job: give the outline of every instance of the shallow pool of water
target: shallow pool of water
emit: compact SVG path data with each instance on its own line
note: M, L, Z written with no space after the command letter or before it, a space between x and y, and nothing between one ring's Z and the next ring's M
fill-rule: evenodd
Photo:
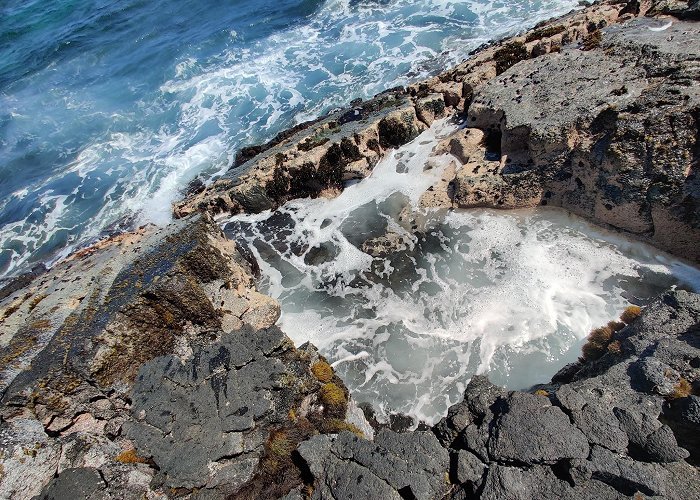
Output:
M233 217L225 226L227 233L247 245L262 266L261 289L282 302L281 328L299 345L310 340L326 356L359 401L370 401L381 415L399 411L433 424L461 395L473 373L487 373L493 382L517 390L548 381L558 369L579 357L582 341L591 329L617 317L629 303L644 304L670 286L697 289L700 285L700 271L653 248L592 225L564 211L550 208L516 211L419 209L419 197L439 176L450 157L430 158L432 149L453 127L441 123L381 162L368 179L347 188L337 199L295 200L273 213ZM382 256L368 242L389 232L399 243Z

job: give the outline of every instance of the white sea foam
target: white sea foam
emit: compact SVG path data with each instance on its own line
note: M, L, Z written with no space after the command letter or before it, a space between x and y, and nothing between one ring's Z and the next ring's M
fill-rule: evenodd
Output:
M32 115L42 115L45 121L36 133L64 130L61 112L77 118L76 132L83 120L87 125L108 120L107 132L92 137L75 152L74 144L67 148L64 167L26 187L30 194L22 203L33 204L22 221L7 222L0 230L0 273L7 273L58 248L69 249L102 235L105 229L126 218L137 223L168 222L171 202L179 196L178 190L199 173L207 177L224 172L241 146L263 142L290 125L319 116L358 97L369 97L387 88L416 81L467 57L469 51L481 44L577 6L576 0L518 0L504 4L487 0L398 0L387 3L329 0L304 21L247 44L233 31L219 53L199 59L186 50L167 73L171 77L146 95L127 112L119 113L88 92L71 91L52 85L41 99L56 107L52 116L27 84L20 94L0 95L0 102L14 120L26 120L25 107L33 106ZM46 226L46 209L37 201L57 183L65 185L66 207L52 227ZM20 202L21 190L2 201L1 209ZM1 262L5 251L13 253L9 264ZM48 142L57 139L46 133ZM46 74L61 69L50 67ZM9 144L7 152L18 144Z
M454 211L417 209L418 199L452 159L448 156L428 159L433 146L454 127L440 122L411 143L380 161L369 178L349 187L335 199L296 200L271 213L234 217L225 227L229 234L247 243L261 264L264 290L282 301L280 325L297 345L310 340L326 355L359 400L369 400L383 413L397 410L431 423L444 414L448 406L458 401L471 375L486 372L493 381L516 389L547 381L562 365L579 357L581 342L590 330L616 317L630 302L641 303L670 285L700 287L700 271L648 246L592 226L578 218L556 209L501 211L484 210ZM381 259L362 252L362 242L385 231L386 226L406 237L405 248ZM416 220L418 228L414 232L407 220ZM434 168L424 170L429 160ZM414 213L409 219L399 214Z

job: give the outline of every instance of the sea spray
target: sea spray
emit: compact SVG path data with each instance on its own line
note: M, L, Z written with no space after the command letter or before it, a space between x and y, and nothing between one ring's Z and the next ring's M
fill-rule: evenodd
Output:
M673 284L696 289L700 286L700 271L647 246L594 226L561 210L548 208L509 211L420 208L421 197L455 159L448 155L431 156L436 145L456 127L441 120L411 143L391 153L376 166L370 177L346 188L337 198L294 200L272 213L236 216L224 225L228 235L249 247L262 267L262 290L280 300L283 310L279 325L299 345L310 340L328 358L358 400L371 402L382 415L401 411L431 424L459 399L471 375L487 373L493 382L517 390L548 381L559 368L579 356L581 343L590 330L616 317L631 302L641 304Z
M486 41L512 33L575 7L577 0L521 0L503 3L486 0L275 0L240 0L233 4L208 0L92 2L87 0L43 2L9 0L0 9L0 275L16 273L36 262L54 260L97 238L147 222L164 223L170 219L171 204L197 174L207 179L228 169L237 151L243 146L265 142L285 128L363 97L443 71Z

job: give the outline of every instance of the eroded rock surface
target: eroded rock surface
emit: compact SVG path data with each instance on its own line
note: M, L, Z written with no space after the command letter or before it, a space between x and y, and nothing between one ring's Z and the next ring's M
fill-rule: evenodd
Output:
M475 375L461 400L435 427L402 433L371 427L327 362L309 345L296 348L276 326L280 305L255 290L256 265L205 216L191 216L192 212L227 213L263 211L296 197L333 195L349 180L366 176L386 151L411 141L436 119L466 113L467 126L445 141L436 153L450 153L458 163L420 203L424 206L478 206L515 207L551 203L651 240L656 245L698 260L697 205L699 31L696 25L698 1L612 2L599 3L483 49L466 62L438 76L284 132L268 144L242 149L231 171L209 187L194 182L188 199L174 207L181 220L161 229L148 227L103 241L48 269L40 269L3 285L0 292L0 498L476 498L700 498L700 295L679 291L665 293L615 336L616 345L597 359L570 364L536 392L506 391ZM367 253L382 254L407 243L389 234L365 244ZM632 19L647 12L675 18Z
M561 46L577 42L599 28L641 13L640 8L630 10L625 3L608 0L569 14L508 40L483 47L470 59L430 79L402 88L391 89L365 102L359 101L342 110L310 122L301 124L282 133L266 144L241 148L228 172L207 187L195 182L183 201L174 204L175 217L183 217L198 211L217 214L255 213L278 207L289 199L322 196L334 196L343 188L345 181L362 178L368 175L377 163L389 150L406 144L437 119L449 117L460 119L472 101L476 91L495 76L500 68L505 67L501 49L515 42L523 58L535 57L560 50ZM439 203L449 202L451 196L437 196Z
M245 150L245 161L205 189L175 206L178 217L200 210L212 213L256 212L275 207L292 198L327 195L334 196L349 179L365 177L388 149L403 145L438 118L466 114L466 126L440 150L450 152L461 162L454 175L434 188L422 204L432 206L518 208L544 204L560 206L592 220L625 231L673 253L697 261L700 257L700 222L696 173L698 161L698 56L700 52L700 29L696 23L698 2L664 1L650 2L603 1L478 51L471 59L433 78L386 94L285 133L272 143Z
M451 450L454 478L459 485L455 496L479 494L484 498L621 498L635 495L660 496L667 498L693 498L700 494L700 474L697 468L697 443L685 440L683 433L690 433L693 410L678 410L692 407L696 397L688 394L662 394L657 386L648 384L637 368L643 363L670 361L665 377L672 379L676 369L695 391L700 380L700 371L693 367L700 352L697 329L700 319L700 296L684 292L669 292L647 308L641 317L620 332L622 351L579 366L568 377L568 383L552 384L534 394L507 392L492 385L484 377L474 377L465 392L464 400L450 409L447 416L433 428L441 442Z
M279 304L255 290L253 267L207 216L198 215L159 229L148 227L101 242L56 265L53 269L9 288L0 305L2 352L2 398L0 402L0 498L29 499L43 491L43 498L132 498L178 496L202 489L211 498L223 498L245 488L250 495L284 492L302 483L290 456L297 442L314 434L349 429L362 433L356 424L347 423L348 391L311 345L298 350L274 324L279 316Z
M696 498L700 492L697 439L685 439L697 430L698 398L692 394L700 384L700 295L677 291L665 293L645 310L641 317L619 332L621 350L607 353L595 361L581 362L562 381L544 386L535 393L509 391L491 384L485 376L474 376L465 391L463 400L449 409L448 415L429 431L416 431L399 434L386 430L379 431L373 443L342 432L338 437L318 436L300 444L298 451L313 480L312 498L566 498L628 498L657 497L683 499ZM658 385L649 384L639 365L664 363L664 377L672 381L678 376L688 383L688 392L663 393Z
M411 141L436 118L444 115L445 105L441 94L421 103L418 109L401 91L384 93L369 101L331 115L323 119L292 130L271 143L244 151L244 155L228 173L194 196L176 204L174 212L178 218L196 211L205 211L215 215L222 212L232 214L243 212L254 213L276 208L289 199L312 196L329 195L342 188L344 181L366 177L388 148L395 148ZM253 158L245 161L250 154Z
M700 25L675 19L669 27L666 20L640 18L602 29L598 34L600 39L588 50L572 45L564 46L560 52L520 62L489 82L477 92L469 111L468 126L478 128L485 134L484 147L471 149L456 177L455 204L461 207L485 206L507 208L546 204L560 206L599 223L605 223L652 241L655 245L687 258L699 260L700 222L698 212L700 192L697 188L699 80L697 60L700 55Z

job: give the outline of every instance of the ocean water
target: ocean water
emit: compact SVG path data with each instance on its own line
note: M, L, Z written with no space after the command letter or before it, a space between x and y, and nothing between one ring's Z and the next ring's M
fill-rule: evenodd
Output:
M0 3L0 276L15 273L37 262L49 262L109 232L148 222L165 223L170 219L170 205L184 185L199 174L208 178L227 169L238 148L267 140L289 126L317 116L359 97L368 97L384 89L418 80L463 59L477 46L574 8L577 0L235 0L224 2L209 0L6 0Z
M562 366L579 358L585 337L593 329L617 318L630 303L643 305L671 286L700 291L700 270L644 244L597 227L562 210L551 208L506 211L422 209L418 201L452 160L450 156L430 157L433 149L455 126L441 122L381 161L369 177L349 187L338 198L294 200L273 213L235 216L225 224L225 232L245 245L256 256L263 275L261 290L279 300L282 306L280 326L298 346L309 340L327 357L357 400L370 402L382 418L395 411L432 424L460 399L473 374L487 374L492 382L513 389L526 389L538 383L547 383ZM373 255L365 243L388 233L397 235L400 243L384 255Z

